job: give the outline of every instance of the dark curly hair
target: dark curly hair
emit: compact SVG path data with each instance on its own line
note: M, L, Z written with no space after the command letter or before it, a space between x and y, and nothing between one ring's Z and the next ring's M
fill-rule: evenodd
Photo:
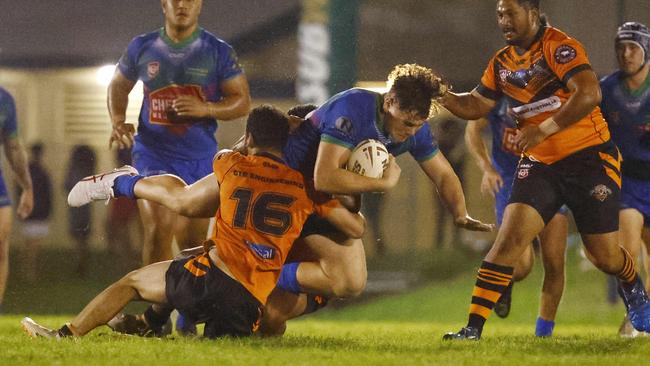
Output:
M287 115L278 109L270 105L265 104L254 108L250 113L247 120L246 128L246 132L251 134L257 147L266 148L270 148L282 150L287 140L289 132L289 123Z
M430 117L437 109L436 103L432 100L443 95L449 87L442 81L441 77L437 75L429 68L415 64L401 64L395 66L388 76L387 85L394 96L401 110L410 112L414 112L425 119Z

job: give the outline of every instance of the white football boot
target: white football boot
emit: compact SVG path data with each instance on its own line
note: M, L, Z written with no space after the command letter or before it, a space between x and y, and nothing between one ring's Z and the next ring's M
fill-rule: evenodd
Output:
M120 168L117 168L110 172L86 177L81 180L73 187L68 196L68 205L72 207L79 207L87 204L93 201L102 200L107 201L114 197L113 185L116 178L125 175L137 175L138 171L131 166L126 165Z
M56 330L49 329L38 324L29 317L26 317L21 320L21 325L23 329L30 337L35 338L43 337L44 338L56 339L58 340L61 338Z

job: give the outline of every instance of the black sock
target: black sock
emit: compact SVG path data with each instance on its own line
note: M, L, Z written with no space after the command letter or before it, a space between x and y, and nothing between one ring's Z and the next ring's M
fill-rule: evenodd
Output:
M151 305L144 311L144 318L150 329L160 329L165 325L169 318L173 309L168 307L158 306L158 310L154 310L153 305Z
M57 331L59 336L63 338L64 337L70 337L74 336L74 335L70 329L67 324L65 324Z

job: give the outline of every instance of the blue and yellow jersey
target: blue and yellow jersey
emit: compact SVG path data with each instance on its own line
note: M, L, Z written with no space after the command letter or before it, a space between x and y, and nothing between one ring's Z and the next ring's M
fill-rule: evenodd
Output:
M141 145L166 157L184 159L198 159L211 158L217 150L217 143L214 135L217 128L217 121L213 119L190 119L177 117L171 108L174 99L181 95L193 95L205 101L216 102L222 98L220 86L223 82L243 73L231 46L199 27L196 31L184 42L174 43L166 34L164 29L134 38L119 61L118 68L125 77L133 81L141 80L144 85L144 99L139 118L139 125L134 152L138 151Z
M506 99L501 99L495 107L490 112L487 117L492 135L492 152L491 157L493 165L499 174L504 178L511 179L514 175L521 153L516 147L514 143L514 138L517 128L516 123L512 117L508 114L508 105Z
M363 89L353 88L335 95L309 115L307 121L291 134L284 153L288 163L291 167L301 172L307 177L312 177L318 149L320 141L337 144L347 148L351 150L362 141L368 139L376 139L383 143L391 154L396 156L408 151L419 163L428 160L438 152L438 145L432 134L430 126L426 123L412 136L400 143L393 142L385 130L382 117L383 95L378 93Z
M619 148L623 157L624 165L623 174L630 173L625 171L626 163L631 160L644 161L650 163L650 74L646 79L643 85L634 92L630 91L623 81L623 74L619 71L605 77L601 81L602 99L601 108L608 123L612 138Z
M15 103L13 98L5 89L0 87L0 132L4 139L17 137L17 125L16 110Z
M316 193L310 188L301 174L287 166L285 162L271 155L261 154L247 156L234 152L217 155L213 163L213 168L220 187L220 207L215 216L216 228L213 238L218 250L219 256L236 279L246 288L263 304L277 283L282 267L295 240L299 237L304 223L313 212L324 217L333 207L338 207L340 203L326 195Z

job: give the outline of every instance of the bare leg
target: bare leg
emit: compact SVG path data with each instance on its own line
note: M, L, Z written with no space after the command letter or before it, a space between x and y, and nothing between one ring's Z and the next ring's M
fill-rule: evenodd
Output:
M261 320L259 333L264 336L282 336L286 330L286 321L297 317L303 314L307 306L307 298L306 294L296 294L275 288L269 297L264 311L264 315Z
M165 274L170 265L171 261L166 261L153 264L131 272L110 286L94 298L70 323L70 328L76 336L82 336L99 326L105 324L111 319L132 300L142 300L155 303L164 303L167 301L165 291Z
M587 257L592 261L594 265L602 271L609 274L618 274L622 269L625 261L623 253L620 246L618 244L618 232L610 232L612 233L598 234L583 234L581 235L584 245L591 255Z
M5 206L0 208L0 305L2 304L6 288L9 271L9 262L8 258L9 252L9 237L12 225L12 214L10 206Z
M522 281L524 279L529 275L532 269L534 262L534 251L532 245L528 245L524 250L524 252L520 258L515 266L513 276L513 281L516 282Z
M172 243L174 222L177 215L163 206L146 200L138 199L138 206L142 223L144 228L143 245L143 264L145 265L172 258Z
M565 281L565 261L566 243L568 232L568 220L566 216L561 214L556 214L540 234L542 260L544 267L544 275L539 314L542 319L552 321L555 319L558 307L563 293Z

